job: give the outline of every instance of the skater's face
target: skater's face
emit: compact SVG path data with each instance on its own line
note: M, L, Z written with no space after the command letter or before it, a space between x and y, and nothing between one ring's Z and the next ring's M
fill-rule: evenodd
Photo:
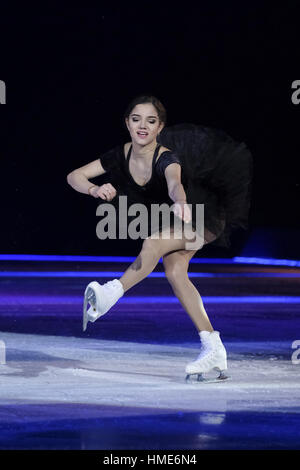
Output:
M146 145L150 143L155 140L158 134L165 125L161 122L160 122L156 108L150 103L145 103L136 105L132 110L128 118L126 118L126 125L131 136L132 140L141 145Z

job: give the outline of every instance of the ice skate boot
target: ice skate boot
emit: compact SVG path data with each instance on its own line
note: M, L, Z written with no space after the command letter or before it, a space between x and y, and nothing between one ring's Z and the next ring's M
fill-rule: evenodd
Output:
M100 317L104 315L119 299L124 294L124 290L122 284L118 279L115 279L107 282L101 286L98 282L94 281L88 284L85 290L84 296L83 315L83 331L85 331L87 327L87 322L94 322ZM87 309L89 303L91 305L89 309Z
M196 376L197 382L218 382L230 378L224 373L227 368L227 356L225 348L220 338L220 334L217 330L212 332L206 331L202 331L199 333L202 345L199 356L195 361L188 363L185 370L187 374L186 378L186 382L191 382L191 376ZM219 371L219 377L211 379L209 378L204 378L203 374L212 371L210 370L215 370Z

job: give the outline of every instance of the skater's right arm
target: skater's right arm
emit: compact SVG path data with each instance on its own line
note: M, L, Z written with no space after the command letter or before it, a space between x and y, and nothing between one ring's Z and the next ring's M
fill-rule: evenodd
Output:
M116 189L109 183L100 186L94 185L88 180L102 175L107 171L103 167L99 159L97 159L79 168L74 170L67 175L67 181L70 186L77 191L84 194L88 194L96 198L100 197L101 198L107 200L113 199L117 193Z

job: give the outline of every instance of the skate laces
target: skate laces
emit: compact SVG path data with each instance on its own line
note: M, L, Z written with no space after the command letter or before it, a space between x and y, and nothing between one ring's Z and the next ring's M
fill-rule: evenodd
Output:
M105 286L109 291L111 291L115 289L115 284L113 284L113 281L108 281Z
M197 358L196 361L200 360L198 359L208 358L212 357L215 351L214 348L211 347L207 348L203 347L200 349L200 353Z
M115 296L116 294L120 296L121 293L122 295L122 292L119 285L113 281L109 281L102 287L105 287L107 290L109 295Z
M214 354L216 350L216 349L209 338L207 339L202 339L201 342L202 343L201 346L200 352L197 358L194 362L196 362L201 359L210 359Z
M209 360L216 355L218 355L220 352L220 346L215 344L216 345L212 344L208 341L209 342L203 342L203 344L200 350L200 353L197 358L194 362L196 362L203 359L205 360ZM222 349L224 348L223 344L222 346L221 345Z
M119 293L124 294L124 289L122 283L117 279L113 279L115 280L111 281L111 286L113 286L115 290Z

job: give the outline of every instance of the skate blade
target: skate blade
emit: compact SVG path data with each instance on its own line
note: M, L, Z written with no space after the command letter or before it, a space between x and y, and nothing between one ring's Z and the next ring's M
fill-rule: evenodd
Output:
M87 301L86 296L84 297L83 314L83 332L85 332L86 331L88 319L87 318L87 306L88 302Z
M219 376L215 377L204 377L203 373L197 374L199 373L193 374L187 374L185 381L187 383L194 383L192 384L199 383L217 383L224 382L230 379L230 376L229 376L223 372L220 372Z
M88 288L85 293L84 295L83 314L83 331L86 331L87 328L87 324L89 320L88 317L88 304L90 304L95 312L96 310L95 306L96 304L96 298L94 292L91 288Z

